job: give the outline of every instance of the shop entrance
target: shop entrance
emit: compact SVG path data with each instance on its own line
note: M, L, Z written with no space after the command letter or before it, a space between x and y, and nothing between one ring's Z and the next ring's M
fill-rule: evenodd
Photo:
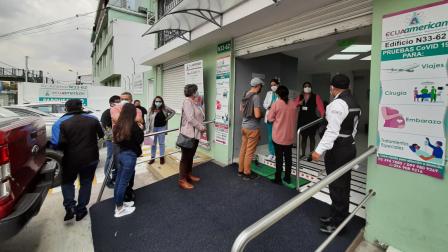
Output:
M287 86L290 90L290 98L294 99L302 93L304 81L312 82L312 91L320 96L325 103L330 102L329 85L331 77L339 73L347 74L351 81L351 90L361 107L362 115L359 122L356 140L358 152L366 151L368 145L367 141L369 120L370 59L371 27L366 27L356 30L270 50L255 54L236 58L235 118L234 143L233 157L234 161L238 160L241 142L241 115L239 111L239 104L245 92L250 88L249 83L250 79L255 76L263 78L266 84L263 88L261 95L263 101L270 88L269 82L273 78L278 78L281 84ZM256 157L260 163L275 167L275 162L267 161L268 151L267 125L262 124L261 133L261 139L257 148ZM317 179L321 176L324 169L323 162L309 162L305 159L310 153L308 142L305 156L301 164L310 168L309 174L313 179ZM358 168L361 177L365 177L366 163ZM320 139L316 133L316 146ZM294 167L296 158L294 150L293 161Z

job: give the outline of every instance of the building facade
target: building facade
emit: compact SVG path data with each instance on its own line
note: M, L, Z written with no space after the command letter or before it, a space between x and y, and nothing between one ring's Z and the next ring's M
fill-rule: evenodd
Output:
M151 67L147 66L142 66L138 62L142 55L153 50L155 43L154 38L140 36L154 23L155 8L155 4L153 0L100 0L98 6L94 25L91 37L92 49L91 57L92 61L92 73L94 85L99 85L115 87L120 87L124 90L130 91L136 94L139 99L146 100L149 95L147 89L149 80L151 80Z
M173 15L159 15L155 24L144 34L157 40L157 48L142 58L141 63L154 68L154 93L163 96L167 105L180 112L183 88L186 82L186 64L202 60L206 115L206 120L220 120L219 127L209 127L208 134L211 148L201 150L217 162L226 165L235 162L238 155L241 136L241 116L239 112L239 104L251 78L257 76L269 83L270 79L275 78L292 90L291 99L301 93L303 81L312 81L314 91L322 96L323 100L329 102L329 81L337 73L345 73L352 80L351 90L359 102L363 112L358 134L358 151L362 152L369 146L384 147L383 139L379 132L385 127L380 106L385 95L381 86L385 74L416 73L425 62L423 54L402 54L404 58L415 57L416 64L400 69L381 54L387 46L401 48L395 44L385 44L382 30L389 16L397 16L405 28L398 28L385 36L402 31L415 32L440 25L440 35L434 38L442 41L439 46L446 48L446 30L443 25L448 19L436 23L428 21L433 15L428 13L443 13L446 1L414 0L389 1L385 0L323 0L311 1L281 0L216 1L205 6L195 4L203 1L179 1L159 0L157 10ZM365 165L363 190L373 189L377 192L366 207L365 216L367 223L364 238L370 242L404 251L443 251L448 241L445 233L448 222L444 209L448 208L448 202L440 197L448 193L448 180L421 175L422 171L411 171L403 166L396 170L378 160L383 158L379 155L371 157ZM433 86L433 99L442 100L446 104L447 93L445 83L424 82ZM446 153L447 116L442 121L440 141ZM223 92L222 70L227 63L229 70L227 91ZM447 113L442 105L439 112L425 113L435 117ZM438 168L443 174L446 167L445 155ZM416 101L429 102L429 98L424 99L418 91L415 97ZM445 63L438 64L446 67L446 53L442 49L440 53ZM416 131L424 131L425 125L414 125ZM176 127L180 116L176 117L170 127ZM167 137L174 146L175 135ZM222 112L222 101L228 102ZM261 140L260 145L266 144L267 138ZM393 64L384 70L383 64ZM263 160L263 153L258 153L258 158ZM417 74L415 78L427 78ZM222 120L227 112L228 120ZM418 43L423 43L421 38L417 38ZM264 88L263 97L269 88ZM397 128L389 132L397 133ZM267 134L263 127L262 135ZM392 54L397 51L385 52Z

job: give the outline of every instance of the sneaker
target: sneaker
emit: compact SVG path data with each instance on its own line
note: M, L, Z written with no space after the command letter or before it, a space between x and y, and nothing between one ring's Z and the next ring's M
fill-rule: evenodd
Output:
M245 174L243 172L239 172L238 170L238 176L241 177Z
M246 180L252 180L257 178L258 176L257 174L253 173L252 173L248 175L244 174L243 179Z
M135 203L134 201L129 201L127 202L123 202L123 205L126 207L133 207Z
M112 180L108 180L106 184L106 185L109 189L113 189L115 185L113 181Z
M323 225L320 227L320 231L327 234L332 234L337 228L338 227L332 224L326 224L328 225Z
M115 218L119 218L133 213L134 212L136 208L134 207L127 207L123 205L121 209L119 211L117 207L115 210L114 218L115 216Z

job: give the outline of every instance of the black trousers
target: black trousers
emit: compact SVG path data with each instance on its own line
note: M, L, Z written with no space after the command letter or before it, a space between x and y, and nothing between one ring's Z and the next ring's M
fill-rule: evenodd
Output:
M330 215L332 218L332 225L338 225L349 215L350 193L351 172L348 172L329 185L330 196L332 201L330 209ZM332 149L326 152L325 157L325 166L327 175L331 173L356 157L356 147L353 138L349 137L350 138L339 138L336 140Z
M283 170L283 161L285 161L285 178L290 178L291 173L292 161L292 145L280 145L274 142L273 141L274 145L276 158L276 167L275 180L280 181L281 179L281 174Z
M195 139L194 141L193 148L189 149L185 148L181 148L181 154L182 152L179 168L179 180L187 179L187 175L191 175L192 171L193 161L199 142L199 140Z

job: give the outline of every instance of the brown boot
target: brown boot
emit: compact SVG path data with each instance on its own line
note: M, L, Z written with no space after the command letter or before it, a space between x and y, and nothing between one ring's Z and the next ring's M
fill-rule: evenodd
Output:
M155 161L156 160L152 159L147 163L150 165L154 163Z
M200 178L196 176L191 175L193 174L188 174L188 181L195 182L199 182L200 180Z
M165 158L163 157L160 158L160 163L161 165L165 164Z
M179 185L179 187L185 190L191 190L195 187L192 184L188 183L186 179L182 179L178 181Z

